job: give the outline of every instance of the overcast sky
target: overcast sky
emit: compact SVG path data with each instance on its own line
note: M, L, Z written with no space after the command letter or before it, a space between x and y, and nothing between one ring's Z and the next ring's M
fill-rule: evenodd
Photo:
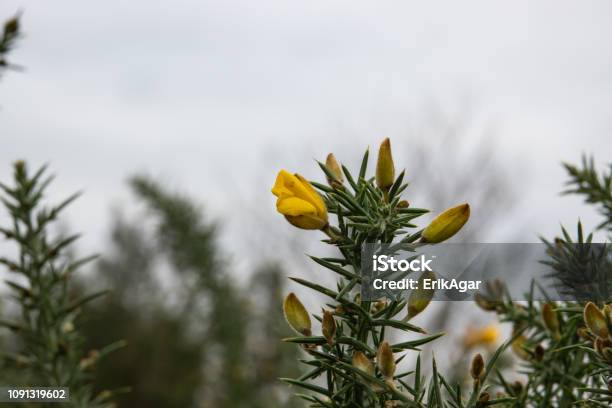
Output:
M27 68L23 73L7 73L0 82L0 179L8 179L12 160L25 157L33 166L48 162L59 177L53 188L55 198L83 188L87 193L69 212L70 225L86 234L83 246L96 249L105 241L111 205L125 206L130 202L124 179L135 172L148 172L203 200L212 213L227 224L225 240L234 238L239 226L232 225L233 213L261 204L273 216L273 198L268 192L279 168L298 170L313 178L317 173L311 158L322 158L330 149L351 156L389 136L407 148L396 152L396 163L411 160L410 144L427 144L415 130L433 106L453 115L469 115L476 128L491 128L491 143L500 165L510 178L518 210L508 217L518 225L530 227L518 235L522 241L536 241L537 234L556 235L560 221L572 227L579 215L592 227L598 218L575 198L558 198L565 177L559 161L578 161L581 152L594 153L600 162L609 162L612 144L612 4L608 1L429 1L208 1L204 0L144 1L34 1L0 0L0 18L22 9L24 38L10 59Z

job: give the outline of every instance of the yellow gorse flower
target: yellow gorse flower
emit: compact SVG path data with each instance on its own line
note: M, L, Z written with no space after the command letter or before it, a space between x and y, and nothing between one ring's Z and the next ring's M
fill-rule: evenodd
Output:
M474 330L470 329L466 334L464 338L464 347L468 349L478 346L483 346L490 347L494 346L497 342L499 337L499 328L496 324L492 324L482 328Z
M299 228L312 230L321 229L328 224L328 216L326 206L322 198L315 190L310 183L298 174L292 174L285 170L281 170L278 174L273 188L272 193L278 198L276 203L277 211L285 216L286 219L293 225Z

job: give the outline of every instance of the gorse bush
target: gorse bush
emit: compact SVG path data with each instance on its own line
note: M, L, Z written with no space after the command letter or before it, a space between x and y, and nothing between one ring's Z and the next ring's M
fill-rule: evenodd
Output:
M364 155L360 169L355 173L340 165L332 154L320 166L327 179L327 185L308 181L298 174L280 171L272 191L277 198L277 210L293 225L302 229L323 231L328 237L323 242L336 247L339 257L311 257L314 262L339 276L336 287L331 288L297 277L290 279L328 298L321 314L312 314L321 324L321 335L313 333L311 315L293 292L288 295L283 305L286 320L299 336L283 339L301 346L310 358L300 360L309 370L297 379L283 378L285 382L310 393L297 393L314 407L411 407L443 406L470 407L508 402L511 398L492 399L482 391L494 362L508 343L502 346L486 364L479 354L474 357L471 370L473 387L464 399L461 388L451 384L438 372L434 358L431 378L428 382L423 378L419 354L414 369L398 373L398 364L410 353L419 353L419 346L435 341L443 334L426 335L426 330L409 323L410 319L424 310L430 302L433 292L422 289L413 291L407 300L391 300L367 301L360 298L361 278L360 273L362 244L369 243L435 244L446 240L456 234L468 220L470 211L469 204L458 205L440 214L425 229L418 229L414 221L428 210L412 207L401 195L407 188L404 171L396 177L390 143L387 138L380 146L374 177L368 175L368 151ZM414 340L391 344L386 338L391 330L417 333L422 336ZM336 214L337 224L332 224L329 214Z
M382 299L373 302L360 299L361 246L366 243L436 244L449 238L460 230L469 217L469 206L465 204L449 209L436 218L424 229L418 230L413 221L427 211L412 207L400 196L406 188L403 173L396 177L388 138L381 144L374 177L367 177L368 157L367 151L356 177L330 154L325 164L319 163L329 185L306 181L301 175L280 171L272 192L278 197L277 209L291 224L303 229L322 230L327 236L324 242L336 247L340 257L311 257L316 263L338 275L337 286L332 288L299 278L290 278L330 299L320 314L311 315L321 323L321 335L314 333L309 313L294 293L288 294L283 305L287 323L300 335L283 341L299 344L310 358L299 360L311 370L296 379L283 378L285 382L309 392L297 394L314 407L474 407L496 405L508 407L569 407L578 404L589 406L609 406L612 399L612 348L611 261L608 246L592 244L592 235L585 237L579 222L576 242L563 228L563 237L547 243L549 259L541 260L554 271L548 276L566 284L576 302L535 302L535 290L544 290L535 281L524 302L514 302L502 283L497 281L487 282L485 293L477 294L476 303L483 309L496 312L501 322L513 325L512 337L485 361L480 354L474 355L469 372L473 384L467 391L438 372L434 358L429 381L423 379L420 354L413 369L398 374L397 365L410 353L419 353L419 346L433 342L442 334L426 335L424 330L407 322L427 307L434 293L419 289L413 290L407 300ZM609 172L599 176L592 161L584 160L582 168L565 164L571 178L567 192L583 194L588 202L597 206L605 219L598 228L609 232L612 224L612 177ZM391 329L422 334L422 338L390 345L385 336ZM519 371L507 372L506 364L496 364L502 352L510 346L521 367ZM497 329L483 331L477 342L485 342L497 337ZM337 225L331 225L328 213L337 215ZM585 282L595 285L584 289Z
M47 187L53 178L46 176L44 167L33 174L29 173L25 163L19 160L14 167L14 185L0 184L3 194L1 199L10 217L10 226L0 227L0 233L15 244L17 254L13 257L0 257L0 264L4 264L14 277L6 281L19 308L18 313L3 320L0 324L15 333L19 341L16 353L3 352L3 365L10 369L17 368L23 386L68 387L70 392L70 407L106 407L116 391L104 391L94 394L90 384L93 370L99 359L124 344L121 340L96 350L85 350L79 328L82 306L102 295L107 291L86 294L81 297L74 297L73 275L79 268L96 257L73 259L66 252L79 235L53 238L50 227L60 214L79 194L74 195L53 207L46 207L43 202Z
M576 405L610 407L612 400L612 303L612 263L609 245L593 244L593 234L586 236L579 221L575 240L563 227L561 237L557 237L552 243L545 240L550 258L542 261L552 267L552 277L577 288L571 294L578 302L534 302L534 292L542 289L534 284L524 304L513 303L502 285L494 285L488 295L477 298L478 303L483 309L496 312L501 322L510 322L514 328L522 332L512 344L512 348L521 361L521 371L526 377L526 381L508 381L503 373L497 372L497 382L503 392L516 398L510 406L516 407L531 406L554 406L567 407ZM564 164L570 176L566 193L585 195L587 202L596 206L604 217L598 228L608 233L612 230L612 171L598 175L592 160L583 159L582 167ZM580 290L580 285L573 284L589 282L588 290ZM588 301L589 297L598 303Z

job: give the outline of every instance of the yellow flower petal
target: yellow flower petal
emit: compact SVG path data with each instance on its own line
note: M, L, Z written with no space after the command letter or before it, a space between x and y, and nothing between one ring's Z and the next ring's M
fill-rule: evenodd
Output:
M322 218L327 218L327 211L326 206L322 198L316 191L308 181L298 174L294 175L300 182L303 188L307 193L311 203L317 208L317 214Z
M293 175L285 170L281 170L278 174L274 185L272 189L272 193L277 197L290 196L294 195L288 187L287 184L291 184L291 179Z
M278 212L284 215L292 216L309 215L316 215L317 211L314 205L310 203L299 198L293 197L289 197L285 198L279 198L277 202L277 208Z
M292 174L285 170L281 170L278 174L272 192L278 198L276 203L278 211L285 216L290 223L297 227L305 229L320 229L327 225L328 219L327 209L322 198L310 184L310 183L301 176L297 174Z

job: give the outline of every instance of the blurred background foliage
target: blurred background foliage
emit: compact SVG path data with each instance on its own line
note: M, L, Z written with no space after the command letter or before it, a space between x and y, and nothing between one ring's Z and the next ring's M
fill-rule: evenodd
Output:
M95 384L100 390L129 384L133 391L118 400L119 406L176 407L200 406L215 407L259 407L292 406L293 402L276 381L280 373L295 375L295 351L279 341L283 334L281 303L283 272L275 263L256 265L252 275L245 286L239 286L232 277L230 264L216 241L218 228L213 221L206 219L199 205L189 198L172 192L149 177L135 177L129 183L138 201L147 207L143 219L133 220L116 213L112 234L111 250L101 258L92 276L82 285L114 288L107 297L91 306L86 314L90 318L82 328L91 347L96 348L111 339L124 338L129 345L99 363Z

